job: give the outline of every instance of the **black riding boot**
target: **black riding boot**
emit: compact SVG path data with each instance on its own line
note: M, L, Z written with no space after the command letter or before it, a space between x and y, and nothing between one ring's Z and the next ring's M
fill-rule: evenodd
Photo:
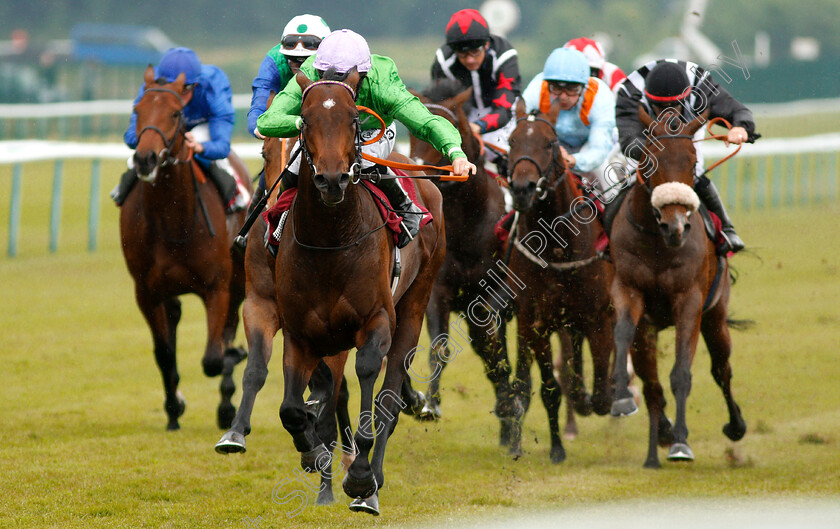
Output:
M209 179L214 183L221 194L226 211L228 211L228 206L234 199L238 191L235 178L215 163L211 163L206 173Z
M726 211L722 200L713 182L705 176L702 176L695 181L694 189L698 196L709 211L713 212L720 218L722 226L722 232L728 248L724 248L721 250L725 253L729 251L736 252L742 250L745 246L743 242L737 234Z
M122 206L128 194L137 182L138 178L136 169L132 168L129 169L121 175L120 181L116 187L111 191L110 196L115 202L117 206Z
M423 216L422 210L410 199L396 179L390 178L379 180L377 185L385 194L391 203L392 207L397 210L397 214L403 217L402 229L398 237L397 247L402 248L409 244L417 235L419 231L419 226Z

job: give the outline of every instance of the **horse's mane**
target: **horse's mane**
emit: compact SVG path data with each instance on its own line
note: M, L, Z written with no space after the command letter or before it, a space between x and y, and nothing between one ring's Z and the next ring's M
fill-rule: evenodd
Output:
M434 102L439 102L454 97L468 88L459 81L454 79L442 79L428 86L421 92L423 96Z

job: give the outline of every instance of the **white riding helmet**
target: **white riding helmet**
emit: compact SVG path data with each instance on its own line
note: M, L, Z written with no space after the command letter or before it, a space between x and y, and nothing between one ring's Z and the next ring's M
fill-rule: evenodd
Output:
M290 20L284 28L281 43L281 53L288 56L301 57L314 55L322 39L326 37L331 31L329 27L321 17L309 14L305 14L296 16Z

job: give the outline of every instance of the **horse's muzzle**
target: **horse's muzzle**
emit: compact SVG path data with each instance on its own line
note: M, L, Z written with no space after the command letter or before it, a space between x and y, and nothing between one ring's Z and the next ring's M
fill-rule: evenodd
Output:
M155 179L159 165L159 157L154 151L147 151L143 152L135 151L133 157L136 170L139 178L144 181L151 182Z
M513 182L510 187L512 195L514 209L521 212L527 211L533 204L536 195L537 187L537 183L532 181L528 181L524 183Z
M663 237L667 246L673 248L679 248L685 243L691 228L690 216L688 212L682 211L683 212L670 211L662 212L655 210L656 215L659 221L658 225L660 233Z
M345 192L351 180L351 173L321 173L314 175L313 180L316 187L320 192L322 201L328 206L335 206L341 203L344 199Z

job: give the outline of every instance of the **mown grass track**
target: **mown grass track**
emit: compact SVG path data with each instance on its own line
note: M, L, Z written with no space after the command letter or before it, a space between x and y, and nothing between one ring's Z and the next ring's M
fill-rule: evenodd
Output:
M581 435L566 445L568 460L557 467L548 462L547 423L537 395L525 423L524 457L514 462L498 446L490 387L474 354L464 352L453 360L444 377L444 421L424 425L404 416L389 446L379 519L348 512L344 495L336 486L337 505L324 509L310 505L294 518L287 518L294 505L273 503L271 490L283 479L294 481L298 458L277 416L283 390L279 356L274 359L268 381L257 402L246 455L221 457L212 450L221 433L214 425L219 379L206 379L199 368L205 335L204 312L196 297L184 297L184 315L179 332L179 370L188 405L180 433L166 433L162 390L146 325L134 303L133 288L118 247L117 210L103 195L99 252L86 252L86 178L66 183L61 242L57 255L47 254L48 194L51 166L27 165L19 255L16 259L0 258L0 357L6 382L0 386L2 441L0 448L0 527L162 527L193 528L248 527L246 520L261 517L260 528L432 525L478 516L513 517L547 509L594 506L622 499L747 497L757 500L784 497L838 498L840 491L840 414L837 395L840 337L840 235L833 229L840 210L837 205L739 214L734 221L755 255L740 255L732 261L741 274L730 304L734 317L756 320L753 330L734 333L733 389L749 426L745 440L732 444L719 431L726 419L724 402L710 375L705 347L698 347L688 413L689 440L698 460L688 465L667 464L658 472L642 470L648 429L645 413L621 420L597 417L580 419ZM674 414L667 381L674 349L667 333L660 342L660 370ZM119 164L103 164L103 191L116 181ZM8 190L9 174L0 170L0 188ZM0 206L0 218L8 218L8 200ZM305 488L299 483L285 485L284 492ZM357 400L352 400L351 415L358 413ZM70 175L77 162L67 162Z

